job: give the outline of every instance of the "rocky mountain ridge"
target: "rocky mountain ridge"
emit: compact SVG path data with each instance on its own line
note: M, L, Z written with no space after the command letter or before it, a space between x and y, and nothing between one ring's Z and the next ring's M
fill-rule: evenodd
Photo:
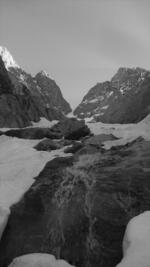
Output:
M34 77L27 73L18 66L15 62L10 54L7 49L1 48L0 53L1 58L0 61L0 75L1 73L0 84L1 91L0 100L0 127L25 127L31 125L31 121L39 121L42 116L49 120L58 120L64 118L65 114L69 113L71 110L70 106L66 100L64 99L60 89L54 80L50 79L44 72L40 72Z
M82 101L80 105L75 109L74 114L80 118L90 118L96 121L100 121L106 123L132 123L137 122L141 120L150 113L150 71L140 68L120 68L110 81L99 83L91 89L89 91L85 96Z

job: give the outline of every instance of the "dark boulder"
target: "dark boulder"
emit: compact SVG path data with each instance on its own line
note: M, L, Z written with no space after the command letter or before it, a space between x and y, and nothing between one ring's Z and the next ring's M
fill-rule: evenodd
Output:
M85 124L84 120L78 120L74 118L67 118L63 120L62 120L57 124L52 127L52 130L59 132L63 135L65 139L72 140L78 140L85 136L90 135L90 131L88 127Z

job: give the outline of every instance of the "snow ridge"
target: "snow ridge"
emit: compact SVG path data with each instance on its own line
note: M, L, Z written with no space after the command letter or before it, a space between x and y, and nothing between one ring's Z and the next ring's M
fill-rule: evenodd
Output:
M2 46L0 46L0 56L1 56L7 70L11 67L17 68L21 68L19 66L15 61L10 53L7 49L8 48L6 48Z

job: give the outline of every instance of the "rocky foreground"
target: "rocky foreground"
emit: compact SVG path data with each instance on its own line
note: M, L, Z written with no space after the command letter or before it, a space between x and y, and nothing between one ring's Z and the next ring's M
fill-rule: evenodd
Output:
M113 136L99 135L94 142L94 137L82 137L76 141L80 146L72 156L55 158L47 163L44 168L36 178L30 189L29 189L18 203L12 206L10 215L7 226L3 234L0 244L0 267L7 267L13 259L21 255L32 253L46 253L54 255L58 259L63 259L75 266L108 267L115 267L120 261L122 257L122 242L126 226L129 220L133 217L150 208L150 185L149 181L150 173L150 142L143 139L139 138L124 146L114 147L107 151L102 147L102 141L106 141L107 138L115 141Z

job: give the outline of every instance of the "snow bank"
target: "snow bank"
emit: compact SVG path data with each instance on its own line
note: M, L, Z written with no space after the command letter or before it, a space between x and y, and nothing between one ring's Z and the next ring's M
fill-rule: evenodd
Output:
M72 265L63 260L56 260L56 259L53 255L41 253L32 253L34 254L30 254L22 256L15 258L11 264L10 263L9 267L71 267Z
M132 141L141 136L142 137L147 141L150 141L150 115L148 115L145 119L140 122L136 124L105 124L101 122L93 123L88 123L87 121L87 124L93 134L97 135L100 134L112 134L118 138L120 138L117 140L107 141L103 143L105 149L109 149L113 146L124 145Z
M130 220L130 222L128 223L124 237L123 244L123 254L124 256L122 260L116 267L150 267L150 211L146 211Z
M27 191L34 181L33 178L37 176L44 167L47 162L51 160L57 156L63 156L63 157L71 155L63 154L63 149L55 150L50 152L42 151L38 151L33 148L40 140L28 140L10 137L2 135L4 136L0 136L0 196L0 236L1 236L8 218L9 213L9 209L11 205L19 201L23 194Z

